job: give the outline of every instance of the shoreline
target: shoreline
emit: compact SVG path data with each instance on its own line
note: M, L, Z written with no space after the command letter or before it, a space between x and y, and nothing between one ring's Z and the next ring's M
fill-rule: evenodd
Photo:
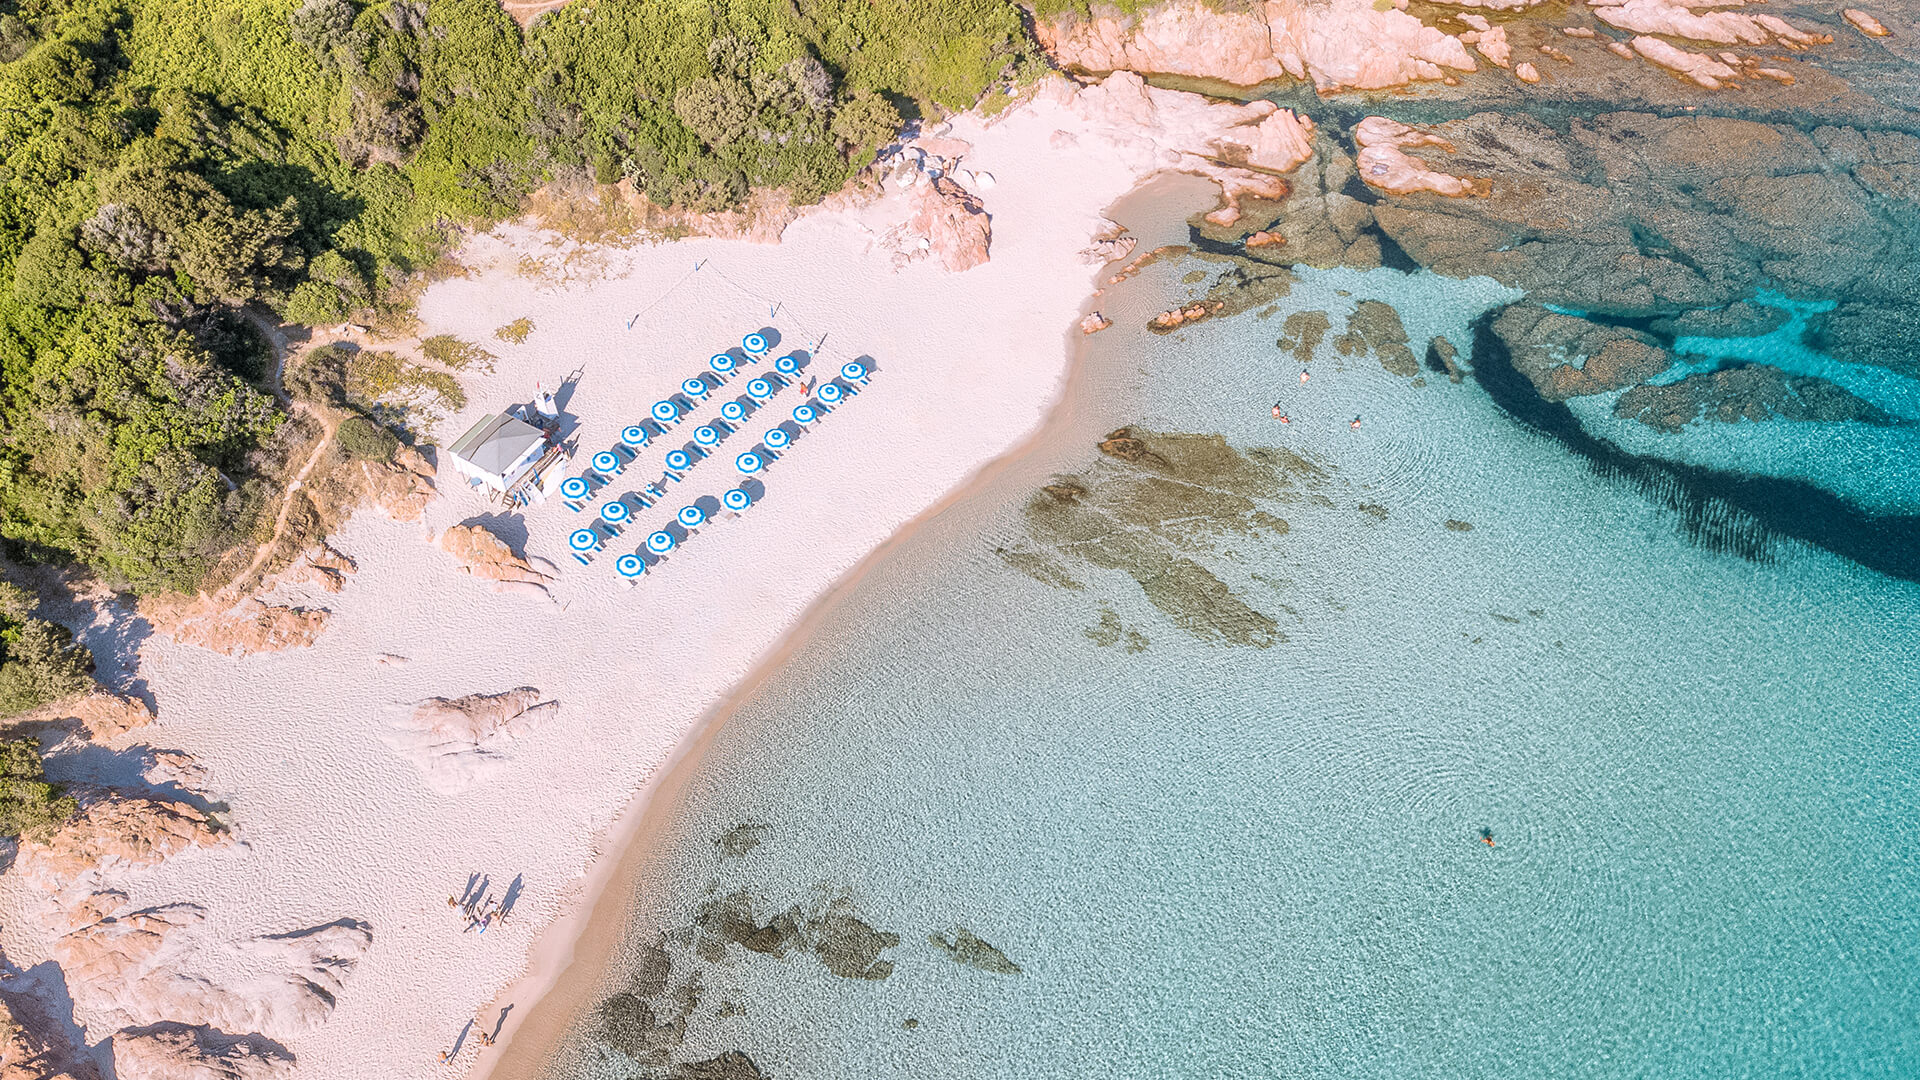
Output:
M480 1062L467 1074L472 1080L531 1080L552 1062L608 972L614 953L630 931L645 886L656 872L657 841L724 725L811 639L820 626L875 569L956 506L983 493L1076 423L1074 411L1088 387L1092 336L1079 330L1077 318L1098 309L1100 294L1112 286L1098 285L1083 299L1073 324L1062 334L1067 363L1056 394L1039 423L1015 445L993 458L884 540L820 594L742 680L704 714L602 838L602 856L586 876L576 905L541 931L528 955L528 969L489 1004L485 1012L498 1017L502 1008L529 1010L523 1020L506 1025L491 1057ZM1130 221L1126 208L1137 200L1180 199L1183 191L1155 192L1155 187L1191 182L1194 192L1218 196L1213 182L1178 172L1147 175L1102 211L1106 217L1127 226L1129 234L1144 237L1149 223ZM1095 282L1103 282L1121 258L1096 267Z
M528 972L496 998L485 1011L495 1015L532 992L533 1001L526 1019L504 1028L491 1064L481 1062L467 1075L475 1080L536 1076L541 1062L550 1061L605 973L613 952L625 938L636 905L637 887L649 874L654 847L642 842L659 835L669 813L679 805L675 797L691 779L722 727L812 636L822 621L886 558L917 535L926 524L984 488L1023 459L1052 432L1053 413L1069 406L1071 391L1084 366L1084 335L1070 328L1067 337L1082 336L1081 343L1070 342L1068 373L1046 419L1021 443L988 462L939 501L896 530L819 595L745 677L700 719L606 834L603 854L583 883L582 894L570 911L543 929L529 953Z

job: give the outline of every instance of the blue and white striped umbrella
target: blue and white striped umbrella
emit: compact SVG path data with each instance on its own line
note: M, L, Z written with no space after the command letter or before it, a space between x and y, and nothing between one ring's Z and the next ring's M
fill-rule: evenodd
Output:
M709 388L703 379L695 377L684 380L681 386L681 391L690 398L699 399L708 394Z
M690 468L692 461L691 457L683 450L676 450L668 453L665 460L667 467L676 471L682 471Z
M584 478L576 476L566 478L562 483L560 489L562 496L568 499L576 500L585 498L590 493L590 486Z
M796 373L798 369L798 359L791 355L786 355L777 359L774 364L775 370L781 374L788 375Z
M770 397L774 392L774 387L768 380L757 378L748 383L746 388L749 395L757 400L763 400Z
M844 391L836 383L827 383L820 386L816 392L818 398L829 405L838 403L844 398Z
M622 442L630 447L645 447L650 440L650 436L645 427L637 424L628 426L622 429L621 436Z
M683 526L690 529L697 527L706 521L706 513L697 506L689 505L681 508L676 515L676 520Z
M601 519L610 525L617 525L626 521L629 517L631 512L628 506L622 500L613 500L601 507L600 514Z
M737 401L729 401L722 405L720 411L722 418L731 422L741 422L745 417L745 408Z
M679 418L679 407L669 400L657 401L650 410L654 418L663 423L673 423Z
M746 452L739 455L736 459L736 467L743 473L751 474L759 471L764 464L759 456L752 452Z
M767 447L777 450L785 448L791 441L790 437L784 429L774 428L767 431L764 436L763 441Z
M744 510L752 504L752 496L742 488L729 489L722 495L722 503L729 509L736 511Z
M769 346L767 339L757 332L746 335L742 340L742 346L745 351L757 355L765 352Z
M636 555L628 554L620 557L616 563L616 569L623 577L632 578L638 578L646 572L646 563Z
M801 424L809 424L817 419L818 414L814 407L808 404L803 404L795 407L791 415L795 422Z
M597 549L600 545L599 535L591 529L581 529L573 532L569 538L570 547L574 550L583 552Z
M703 425L694 430L694 440L702 446L715 446L720 439L720 433L711 426Z
M657 554L664 554L676 547L676 541L672 534L663 530L654 532L647 537L646 544L647 549Z
M736 366L736 362L732 356L725 353L710 356L709 367L716 373L724 376L733 372Z
M841 369L842 376L850 381L858 382L864 380L868 374L863 364L856 362L847 362Z
M604 473L617 473L621 471L621 463L619 457L611 451L602 451L593 455L591 462L593 468L597 471Z

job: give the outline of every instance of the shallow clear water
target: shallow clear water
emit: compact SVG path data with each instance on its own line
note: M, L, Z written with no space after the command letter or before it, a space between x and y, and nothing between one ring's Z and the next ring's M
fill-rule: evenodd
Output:
M625 954L601 997L631 986L662 930L676 985L697 971L700 991L672 1061L744 1050L766 1077L1341 1077L1896 1076L1920 1073L1920 887L1915 655L1920 589L1792 541L1755 563L1696 545L1679 518L1511 420L1475 384L1400 377L1322 344L1306 386L1274 341L1292 311L1328 311L1336 334L1355 301L1377 296L1396 306L1416 347L1440 332L1466 350L1472 318L1513 295L1497 285L1383 271L1309 274L1271 311L1218 320L1163 339L1138 329L1202 262L1157 265L1107 299L1117 326L1099 337L1074 403L1044 447L927 527L862 581L813 638L718 734L672 824ZM1044 548L1025 506L1054 473L1106 477L1096 440L1129 423L1146 432L1221 433L1233 448L1284 447L1322 468L1253 503L1287 522L1285 534L1199 521L1175 554L1201 566L1278 632L1267 648L1213 642L1180 625L1133 575L1054 551L1081 589L1046 584L995 552ZM759 919L844 895L867 925L899 935L886 979L841 978L801 947L765 956L694 930L702 903L743 889ZM639 1070L590 1013L555 1071L571 1077L630 1077ZM964 925L1023 969L999 974L955 963L927 937ZM746 823L758 845L731 855L715 841ZM1268 418L1278 398L1294 423Z

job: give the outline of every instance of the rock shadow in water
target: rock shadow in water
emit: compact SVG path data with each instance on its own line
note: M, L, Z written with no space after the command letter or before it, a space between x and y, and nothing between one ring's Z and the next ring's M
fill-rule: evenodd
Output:
M1499 407L1519 423L1548 436L1587 462L1598 475L1625 483L1649 499L1681 515L1683 533L1706 549L1759 562L1772 561L1778 537L1809 543L1892 577L1920 583L1920 515L1874 515L1807 481L1740 473L1634 455L1587 431L1566 405L1545 399L1514 366L1506 343L1494 329L1497 310L1474 321L1472 361L1475 378Z

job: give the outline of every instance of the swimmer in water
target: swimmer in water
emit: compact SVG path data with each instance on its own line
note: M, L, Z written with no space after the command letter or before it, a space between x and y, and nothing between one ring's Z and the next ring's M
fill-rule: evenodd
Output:
M1491 828L1482 828L1480 831L1480 838L1488 847L1496 847Z
M1350 428L1357 431L1361 425L1361 418L1357 416L1350 422Z
M1290 417L1286 415L1279 415L1278 420L1284 424L1290 424Z
M1271 411L1273 418L1284 422L1285 418L1283 413L1281 404L1277 402L1272 407Z
M1308 372L1303 370L1300 375L1299 382L1304 385L1309 381L1310 376Z

